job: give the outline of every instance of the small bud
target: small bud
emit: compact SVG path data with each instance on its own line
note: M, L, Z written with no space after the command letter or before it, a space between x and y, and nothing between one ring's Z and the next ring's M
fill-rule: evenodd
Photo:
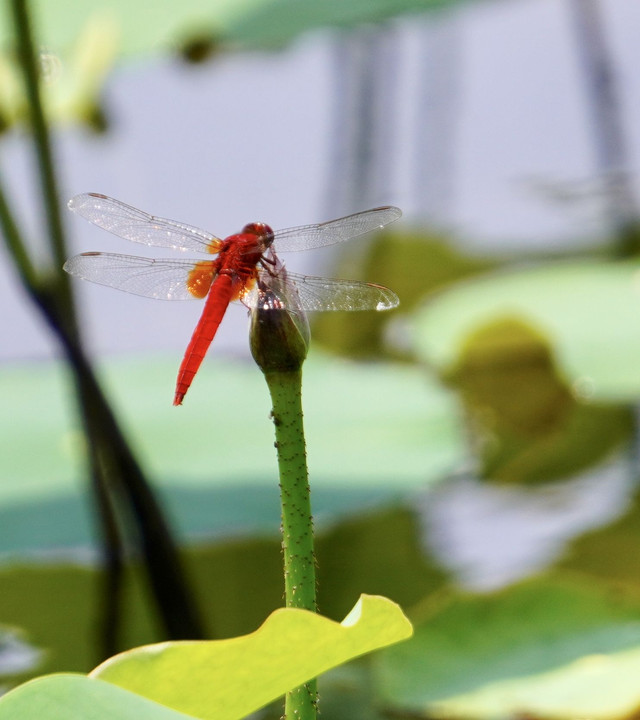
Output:
M274 262L273 268L263 271L257 282L257 302L251 311L250 345L253 358L264 373L299 370L307 355L310 337L308 320L300 304L294 288L286 282L286 271L283 264L273 254Z

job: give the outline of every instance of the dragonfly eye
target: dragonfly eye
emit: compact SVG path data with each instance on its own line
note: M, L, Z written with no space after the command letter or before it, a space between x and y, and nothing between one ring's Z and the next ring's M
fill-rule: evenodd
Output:
M242 233L254 234L255 235L265 242L265 244L270 245L274 238L274 233L270 226L265 223L259 222L253 222L255 223L250 223L244 226Z

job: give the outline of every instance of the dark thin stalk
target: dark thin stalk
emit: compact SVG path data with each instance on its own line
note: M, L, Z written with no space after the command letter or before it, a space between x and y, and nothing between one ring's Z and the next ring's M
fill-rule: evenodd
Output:
M90 474L102 530L104 569L104 592L100 592L100 598L103 603L103 611L100 615L100 648L98 661L115 654L118 646L119 603L123 561L123 549L117 529L116 511L109 499L106 485L100 463L97 444L91 441L95 434L87 428L88 421L85 417L86 435L88 439ZM50 293L51 288L42 287L28 254L22 236L8 204L4 189L0 180L0 227L9 255L13 258L25 290L45 317L56 335L61 336L66 332L57 320L54 298Z
M420 61L417 100L413 122L415 130L415 143L412 148L412 174L416 205L421 215L440 224L451 220L451 202L453 197L456 144L460 113L459 103L460 77L460 41L456 16L450 13L442 13L431 18L420 30Z
M28 254L21 234L9 207L4 190L0 184L0 226L7 249L10 255L14 260L22 281L27 290L35 290L37 283L37 275Z
M31 297L62 344L74 373L81 413L88 443L100 459L92 458L91 472L95 481L104 485L98 498L99 508L115 492L125 499L130 510L126 519L138 529L145 565L160 611L164 627L169 637L176 639L204 637L204 632L194 603L188 590L179 554L160 507L116 420L110 407L96 379L91 366L78 342L67 334L67 326L60 322L58 310L54 297L43 289L35 292L27 286ZM122 549L115 550L112 545L106 550L112 559L108 568L117 569L119 562L112 558L122 556ZM102 518L102 522L110 526L116 522L117 510L110 508L108 518ZM116 577L107 581L112 588L119 586ZM116 535L109 530L108 542L115 542ZM103 628L109 624L104 620Z
M119 427L80 344L69 282L62 268L66 254L51 141L40 97L38 64L26 0L10 0L19 57L26 93L53 262L53 274L41 278L37 276L8 205L5 192L0 192L0 222L7 245L18 266L21 278L31 297L62 344L74 374L87 441L96 455L91 458L93 482L100 487L97 496L98 506L107 513L102 519L109 567L113 574L107 581L111 588L119 587L123 548L117 533L118 515L137 532L136 541L141 545L147 571L166 631L171 638L194 638L203 636L202 628L192 599L187 590L178 552L158 504L140 467ZM119 602L114 598L104 623L105 635L114 628L114 614ZM115 642L115 631L112 638L105 642Z
M345 200L349 195L350 182L352 174L351 141L357 104L353 74L353 50L349 36L345 33L335 33L330 58L332 62L332 100L330 110L330 129L328 134L329 142L328 152L329 158L326 186L326 213L331 217L351 212L351 209L344 210L349 203Z
M96 665L115 654L121 648L119 635L121 611L123 576L125 561L125 545L119 531L116 504L109 495L107 484L104 480L99 450L92 442L89 448L90 471L94 497L97 505L96 514L100 520L102 544L102 562L104 570L101 576L99 599L103 609L98 616L100 621L99 634L100 641Z
M571 0L570 5L572 10L579 51L582 62L587 89L590 99L589 108L591 112L596 154L600 174L606 179L608 211L611 223L618 237L618 254L624 256L638 251L640 244L638 236L638 212L628 169L628 146L622 119L622 112L611 53L606 38L599 0Z
M334 88L331 111L330 156L327 190L328 215L336 216L368 207L387 200L393 166L393 124L395 120L394 94L396 89L398 69L398 50L397 35L393 27L383 26L379 28L366 28L339 35L335 43L332 58L334 73Z
M60 210L59 196L52 152L50 136L42 105L40 94L38 55L35 51L32 30L26 0L12 0L11 5L20 67L24 77L24 84L27 96L30 120L36 152L41 190L45 208L54 264L60 271L61 283L66 286L65 294L70 295L69 284L61 269L66 257L64 234Z
M73 342L66 342L65 349L80 386L80 398L83 417L90 433L90 441L98 443L109 490L125 498L129 511L123 519L138 530L138 540L148 576L156 599L167 635L174 639L197 639L205 636L197 609L189 592L180 556L164 518L163 512L126 440L81 348Z

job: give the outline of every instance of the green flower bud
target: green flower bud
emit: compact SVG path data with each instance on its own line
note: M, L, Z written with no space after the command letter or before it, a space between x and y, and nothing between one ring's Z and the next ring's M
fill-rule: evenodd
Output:
M287 283L286 269L274 255L274 266L263 272L257 283L257 304L251 309L250 345L253 358L264 373L293 371L301 368L308 351L310 336L308 320L300 304L294 288Z

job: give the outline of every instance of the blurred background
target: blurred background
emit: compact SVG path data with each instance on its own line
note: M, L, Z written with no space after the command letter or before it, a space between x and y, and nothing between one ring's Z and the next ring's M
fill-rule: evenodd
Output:
M312 317L312 346L303 391L313 501L319 535L320 611L340 620L363 592L381 593L401 603L417 625L416 639L326 679L324 717L580 717L602 702L602 717L626 717L640 708L636 683L612 686L624 663L640 663L637 497L637 399L640 394L637 174L640 158L640 81L637 74L640 5L622 0L499 0L313 3L305 1L138 3L30 3L68 255L87 250L146 254L65 211L65 202L78 192L98 192L224 237L257 219L278 228L317 222L387 203L403 208L403 219L371 238L284 258L289 270L382 283L400 295L401 306L391 313L338 313ZM159 303L73 280L80 332L109 406L146 477L181 555L205 635L218 637L252 631L281 600L277 476L267 389L248 352L246 308L231 307L182 409L170 406L177 367L203 306L197 303ZM105 621L102 579L110 558L105 506L88 471L95 443L74 390L74 353L65 353L17 269L15 248L0 246L0 306L2 310L0 447L0 622L5 628L7 683L52 670L89 670L103 652L176 634L149 573L136 510L118 504L128 491L111 491L124 571L116 623ZM43 203L9 6L0 17L0 179L33 263L44 278L61 273L47 238L51 221ZM571 675L586 656L608 657L597 680Z

